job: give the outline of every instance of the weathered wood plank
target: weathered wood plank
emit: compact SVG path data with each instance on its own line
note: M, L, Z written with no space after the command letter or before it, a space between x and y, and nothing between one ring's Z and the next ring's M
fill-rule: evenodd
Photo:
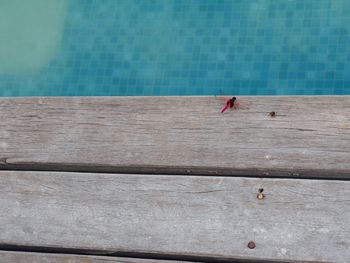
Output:
M245 259L284 260L334 262L347 262L350 257L350 181L283 179L262 179L233 177L140 175L4 171L0 171L0 244L46 247L58 247L116 252L143 253ZM257 196L259 188L263 188L264 200L259 200ZM248 249L247 244L251 241L256 243L255 249Z
M145 173L152 172L196 174L254 175L273 176L317 176L350 177L350 96L327 96L323 97L242 97L249 104L249 108L221 114L222 100L214 97L148 97L58 98L0 98L0 166L3 170L18 167L32 169L50 168L71 171L101 171ZM276 111L277 117L269 117L269 111Z
M38 263L114 263L175 263L182 262L180 261L157 260L149 259L125 258L119 257L92 256L63 254L42 253L23 252L0 251L0 263L31 263L29 262Z

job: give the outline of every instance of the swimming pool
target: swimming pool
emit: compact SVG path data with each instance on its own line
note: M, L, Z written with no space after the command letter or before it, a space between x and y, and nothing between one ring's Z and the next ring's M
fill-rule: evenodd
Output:
M225 94L248 95L297 95L350 94L350 2L346 0L136 0L26 0L0 0L0 34L2 38L0 45L0 96L48 96L135 95L214 95Z

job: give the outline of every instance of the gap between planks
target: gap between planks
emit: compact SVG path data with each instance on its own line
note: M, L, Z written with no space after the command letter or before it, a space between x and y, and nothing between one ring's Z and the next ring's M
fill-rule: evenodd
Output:
M84 255L62 254L47 253L29 252L7 251L0 251L0 263L26 263L30 262L41 263L179 263L184 261L179 261L151 259L132 258L122 257L97 256L95 255Z
M35 171L58 172L96 173L115 174L128 174L157 175L191 176L203 176L230 177L253 178L287 179L327 180L349 181L350 177L344 174L330 174L322 170L318 171L316 168L313 171L291 172L286 171L281 173L281 170L275 171L270 171L268 175L259 175L259 171L247 169L240 173L236 169L234 174L226 169L215 168L215 172L212 167L205 168L204 166L200 168L196 167L183 167L179 168L171 167L147 167L143 166L139 167L133 166L125 167L105 166L93 165L49 164L12 164L0 165L0 171Z
M29 262L42 263L104 263L112 262L119 263L190 263L198 262L209 263L291 263L327 263L324 261L320 262L314 261L311 262L307 261L297 261L253 260L247 260L243 259L237 260L218 258L187 256L175 255L145 254L127 254L122 255L118 253L109 253L105 251L95 251L95 255L92 251L82 251L79 253L75 250L60 248L61 249L43 248L45 247L40 248L16 247L20 250L0 250L0 263L25 263ZM12 247L8 246L6 247L10 248Z

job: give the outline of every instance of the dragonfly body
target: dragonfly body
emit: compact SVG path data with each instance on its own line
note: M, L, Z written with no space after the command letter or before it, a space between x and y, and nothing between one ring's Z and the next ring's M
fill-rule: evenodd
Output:
M232 108L230 109L234 108L235 110L236 106L235 104L237 99L236 97L233 97L231 98L226 101L226 105L222 108L221 112L224 113L228 108Z

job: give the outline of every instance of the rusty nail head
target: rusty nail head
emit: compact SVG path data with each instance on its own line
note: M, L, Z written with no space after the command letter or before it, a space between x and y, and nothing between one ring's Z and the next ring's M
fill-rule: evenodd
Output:
M274 111L273 111L269 113L270 117L275 117L276 116L276 112Z
M252 241L251 240L248 244L248 248L250 249L254 249L256 246L254 242Z

